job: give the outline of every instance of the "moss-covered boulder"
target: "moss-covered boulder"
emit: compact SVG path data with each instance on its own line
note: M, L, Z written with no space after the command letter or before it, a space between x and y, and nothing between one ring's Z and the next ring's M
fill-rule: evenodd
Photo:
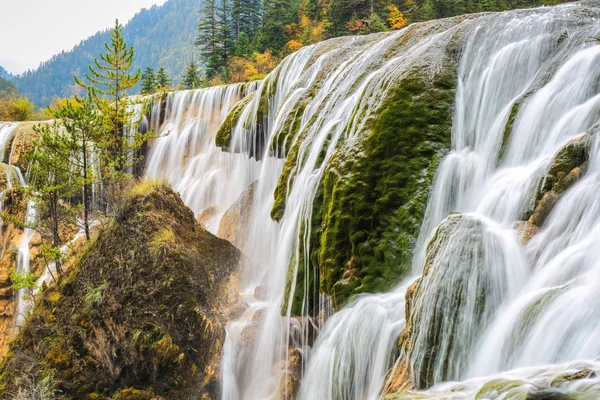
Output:
M599 127L595 127L580 137L569 142L556 153L548 169L540 183L534 198L530 200L530 205L525 211L522 216L523 221L517 224L517 229L521 233L523 242L526 243L541 230L546 220L564 193L582 178L586 172L592 140L597 133Z
M468 364L473 349L480 337L480 333L486 329L494 318L503 301L513 288L514 281L525 280L524 257L520 252L517 238L508 235L491 222L468 215L452 214L440 224L428 246L422 277L409 288L406 295L406 326L400 338L401 351L406 355L405 368L409 368L416 388L427 388L439 382L458 379Z
M146 399L157 398L174 399L197 398L203 393L215 399L218 388L214 368L224 340L224 313L226 289L237 267L240 252L228 242L212 235L196 222L193 214L169 187L144 182L132 191L119 218L106 226L95 241L84 250L68 274L39 293L32 313L21 328L0 369L0 397L9 399L20 390L35 388L73 399Z
M440 159L449 148L455 80L453 69L448 69L430 79L415 70L397 84L396 88L382 106L374 123L372 131L359 147L341 149L325 174L320 244L317 249L321 279L321 289L331 297L336 307L343 306L350 296L363 292L376 292L388 289L409 273L413 247L422 221L431 184Z
M247 105L253 101L256 92L252 92L238 102L228 114L224 121L218 129L215 140L216 146L220 147L227 151L231 151L235 150L231 146L232 134L234 129L237 125L243 112Z

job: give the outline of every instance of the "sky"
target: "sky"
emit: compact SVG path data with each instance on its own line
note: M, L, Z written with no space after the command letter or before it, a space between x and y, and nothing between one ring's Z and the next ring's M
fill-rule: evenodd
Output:
M10 73L19 74L29 69L35 69L42 62L63 50L69 50L81 41L99 31L111 27L117 17L124 24L143 8L148 8L154 4L161 5L167 0L0 0L0 64Z

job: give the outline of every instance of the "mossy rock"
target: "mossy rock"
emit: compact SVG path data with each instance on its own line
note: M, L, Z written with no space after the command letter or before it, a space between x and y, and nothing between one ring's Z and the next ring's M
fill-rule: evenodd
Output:
M12 141L8 140L5 150L7 153L4 158L10 164L20 168L24 174L28 166L25 155L33 150L35 142L39 139L40 135L34 128L38 125L46 123L43 122L22 122L15 128L11 134L13 137Z
M228 151L232 150L231 145L232 135L233 131L237 125L242 114L247 105L253 101L256 92L252 92L238 102L228 114L225 120L218 129L215 140L215 145Z
M214 387L204 388L205 369L220 354L224 338L224 318L220 306L223 289L237 267L240 254L230 243L214 236L196 222L193 213L170 188L145 181L130 192L122 212L117 219L105 227L96 240L83 251L67 276L61 277L58 284L51 285L38 296L32 313L21 328L0 368L0 398L5 398L22 384L22 377L32 377L38 381L51 381L52 387L68 398L88 398L92 395L118 399L187 398L210 391L210 396L218 396Z
M529 389L528 385L521 381L515 380L497 379L485 383L476 394L475 400L483 400L501 397L508 400L524 400L528 397Z
M339 149L326 170L323 183L323 205L321 209L321 224L312 227L319 230L319 241L314 243L320 276L320 289L331 297L336 308L340 308L354 295L365 292L379 292L389 289L410 272L412 251L424 214L430 187L440 160L449 149L450 143L455 78L453 68L449 68L432 78L426 77L418 70L414 70L398 83L380 108L369 132L359 146Z

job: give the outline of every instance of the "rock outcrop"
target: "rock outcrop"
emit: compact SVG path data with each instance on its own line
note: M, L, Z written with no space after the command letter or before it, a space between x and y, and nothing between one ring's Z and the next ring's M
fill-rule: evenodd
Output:
M37 298L33 311L10 346L10 350L0 369L0 398L13 398L16 393L26 394L32 390L74 398L115 399L136 399L215 398L219 395L215 370L224 339L225 314L229 313L228 289L232 286L241 253L228 242L212 235L196 222L193 214L183 203L177 194L167 187L145 182L133 189L121 216L101 231L97 239L83 251L69 273L61 278L58 284L44 288Z
M243 249L247 238L250 217L252 209L254 194L255 183L254 183L240 195L238 199L225 213L221 219L217 235L219 237L229 241L238 248Z
M532 205L526 212L523 218L525 220L517 225L517 230L521 233L523 242L528 243L531 238L540 231L546 219L550 214L564 193L572 186L581 179L586 170L588 161L591 142L596 130L592 130L578 138L573 140L566 145L555 155L547 172L541 182Z
M469 215L451 214L438 228L427 249L423 275L407 290L405 307L406 325L399 342L403 355L388 380L388 392L414 387L421 389L427 388L439 382L459 379L459 374L468 363L472 348L476 344L480 334L490 323L511 287L508 282L526 275L520 268L523 264L516 238L507 235L490 222Z

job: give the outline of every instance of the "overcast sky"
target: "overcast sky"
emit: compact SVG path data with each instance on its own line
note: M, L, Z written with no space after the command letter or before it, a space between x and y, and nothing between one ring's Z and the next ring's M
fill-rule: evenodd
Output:
M0 64L11 73L18 74L28 69L34 69L43 61L62 50L69 50L83 39L92 35L98 31L111 27L116 17L124 24L143 8L147 8L154 4L162 5L167 0L0 0Z

